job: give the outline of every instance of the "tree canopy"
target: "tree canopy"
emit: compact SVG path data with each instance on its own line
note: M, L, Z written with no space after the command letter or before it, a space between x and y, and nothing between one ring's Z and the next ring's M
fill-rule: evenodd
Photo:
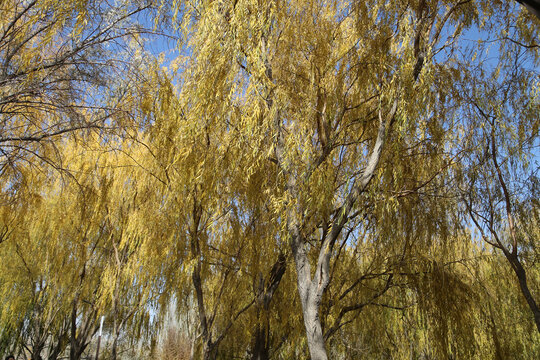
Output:
M280 0L164 1L8 1L0 7L0 354L35 359L78 359L95 356L100 318L105 319L100 358L221 359L361 359L384 358L439 359L536 359L540 354L540 275L538 243L539 230L540 20L534 12L535 2L472 1L417 0L413 1Z

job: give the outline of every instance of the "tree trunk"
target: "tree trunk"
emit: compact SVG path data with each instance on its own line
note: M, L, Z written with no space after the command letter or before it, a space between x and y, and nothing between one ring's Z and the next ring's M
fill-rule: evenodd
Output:
M538 331L540 334L540 310L535 300L530 291L527 281L526 272L522 265L517 256L513 254L505 253L506 256L511 264L514 271L518 279L521 291L526 300L529 307L533 314L534 320Z
M318 306L313 301L309 301L304 305L303 300L302 302L304 317L304 321L310 354L311 356L311 360L326 360L328 359L325 347L325 343L318 312Z
M56 344L53 346L48 355L48 360L57 360L60 355L60 354L64 352L67 346L68 338L67 329L60 332L62 333L58 338Z
M304 321L308 343L308 347L311 355L311 360L326 360L328 359L325 347L325 343L320 320L318 312L323 290L323 284L318 284L319 291L313 288L313 282L311 279L309 261L304 248L295 251L295 260L297 271L297 283L301 302Z
M117 353L118 335L116 335L113 341L111 352L111 360L116 360L117 358Z
M215 347L211 344L207 342L206 341L203 345L203 360L212 360L216 359L216 355Z
M189 359L191 360L195 360L196 349L197 345L197 337L196 333L192 335L191 344L190 355Z
M215 358L215 351L212 340L212 336L204 301L204 296L201 276L202 262L199 240L199 226L202 212L202 208L195 202L192 215L192 223L190 231L191 243L191 254L196 263L192 272L192 281L195 292L199 321L201 330L202 344L202 360L209 360Z
M259 324L255 332L253 341L252 352L250 360L269 360L269 345L267 339L268 332L269 330L267 324L263 324L263 327Z
M297 274L297 282L298 290L301 302L308 346L312 360L327 360L328 358L326 353L325 344L322 328L318 312L323 293L327 283L322 275L323 267L317 267L315 277L311 279L311 269L305 246L305 242L300 234L297 230L298 228L293 224L292 229L295 231L292 245Z
M286 258L284 254L280 253L277 260L273 265L265 281L261 272L259 275L260 280L258 286L255 290L258 295L256 300L257 314L258 321L256 330L251 342L251 347L248 358L251 360L268 360L270 352L270 329L269 316L270 304L275 293L286 270Z
M71 317L70 342L70 349L69 360L80 360L84 352L88 346L90 337L95 333L94 329L96 311L92 309L88 314L84 314L85 318L78 327L77 325L78 311L79 295L77 295L73 301Z
M77 318L77 309L78 296L73 300L71 318L71 325L70 348L70 353L69 360L76 360L80 357L78 355L80 352L77 340L77 326L76 322Z
M37 344L32 350L31 356L31 360L43 360L42 356L41 355L42 352L44 347L44 344Z
M205 309L202 285L200 274L201 268L200 259L199 257L192 273L192 277L193 285L195 289L197 304L198 311L199 315L199 320L202 330L202 360L209 360L215 358L212 344L211 333L208 327L208 322Z

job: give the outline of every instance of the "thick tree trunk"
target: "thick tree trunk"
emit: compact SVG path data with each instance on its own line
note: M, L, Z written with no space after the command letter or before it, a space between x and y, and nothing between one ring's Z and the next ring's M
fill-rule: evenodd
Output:
M311 360L326 360L328 359L325 347L325 343L318 311L319 306L312 301L308 301L305 305L303 304L304 321L310 354L311 356Z
M311 280L311 273L309 261L304 242L298 232L296 238L293 242L293 251L297 273L297 284L302 307L305 328L311 360L327 360L328 358L325 347L325 343L320 320L318 312L323 293L327 283L320 272L318 277L317 272L324 270L318 267L315 276Z

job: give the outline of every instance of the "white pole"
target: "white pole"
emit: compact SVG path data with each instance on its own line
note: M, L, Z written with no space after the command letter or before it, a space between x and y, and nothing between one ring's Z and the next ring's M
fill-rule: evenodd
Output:
M104 316L102 316L101 319L100 324L99 337L103 336L102 335L102 331L104 319Z
M96 352L95 360L98 360L100 345L100 344L102 333L103 324L104 320L104 316L101 317L100 326L98 340Z

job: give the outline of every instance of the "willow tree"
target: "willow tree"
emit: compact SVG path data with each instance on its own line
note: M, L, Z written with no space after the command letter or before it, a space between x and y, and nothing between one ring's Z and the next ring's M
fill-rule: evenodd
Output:
M131 330L136 340L155 330L148 308L158 312L175 299L179 307L197 313L196 329L192 334L192 355L207 359L243 355L256 359L270 358L277 351L285 357L301 357L308 350L313 360L357 352L347 350L343 338L373 344L384 329L384 317L392 318L394 327L372 353L379 355L398 338L411 346L420 333L426 357L473 356L473 330L477 313L490 307L474 307L479 291L466 269L459 267L461 246L471 245L455 185L472 179L466 209L475 221L492 215L494 222L478 223L481 231L489 230L495 238L486 240L499 247L518 271L524 250L534 255L535 225L523 217L518 230L513 218L534 208L535 200L507 192L513 161L522 161L537 133L534 73L515 64L527 53L536 62L535 28L524 11L516 16L516 33L503 26L496 43L513 44L524 52L500 48L501 66L493 71L511 75L510 86L485 77L492 65L466 39L513 15L517 4L485 1L270 1L238 0L228 1L173 2L184 12L179 24L185 35L180 56L169 64L175 77L169 77L158 62L140 66L145 56L138 44L132 58L138 67L136 84L111 75L112 69L80 65L88 59L109 59L106 45L133 29L128 17L143 10L136 1L109 13L101 3L87 2L87 8L70 2L65 14L53 2L11 2L3 29L8 72L16 68L33 76L14 77L22 89L3 110L22 109L23 113L3 116L6 137L0 139L4 162L2 195L6 205L1 209L0 246L15 263L1 263L7 274L16 274L15 284L2 272L0 289L10 305L0 316L7 329L31 335L37 357L45 335L76 359L87 350L99 315L105 314L112 341L111 356L116 358L121 334ZM115 133L76 132L78 127L124 124L133 117L137 126ZM62 159L63 176L18 155L33 151L46 163L53 158ZM32 311L44 315L33 317L37 332L23 332ZM43 263L30 256L41 249L54 260ZM63 109L42 109L55 96ZM42 57L67 62L49 67L40 62ZM401 346L395 352L405 357L419 354ZM419 321L416 327L399 322L397 310L408 321ZM279 324L276 313L291 314L286 324ZM526 105L521 109L505 104L518 100ZM4 92L19 91L11 83L1 88ZM482 166L496 176L484 176L477 170ZM299 341L302 319L307 341ZM497 211L498 198L511 203ZM70 112L80 99L85 109ZM63 86L49 90L48 79ZM52 306L55 297L63 300L61 308ZM288 337L285 326L291 323L294 333ZM96 149L85 157L81 147ZM19 309L31 311L18 320ZM65 80L72 71L82 76ZM523 166L513 176L522 177ZM64 316L53 316L58 308Z
M18 180L21 176L18 165L26 160L37 164L41 161L62 168L61 160L54 148L56 141L69 133L76 133L80 136L93 131L104 136L106 130L117 129L120 124L126 125L126 120L133 120L132 113L134 95L142 78L138 67L145 61L144 40L159 32L159 28L147 24L143 25L137 17L141 15L159 17L157 8L153 2L125 1L113 4L96 1L68 1L61 3L46 0L32 1L10 0L3 1L0 10L0 175L8 181Z
M422 0L410 2L371 1L367 2L328 1L284 2L235 1L218 3L203 2L190 9L193 15L186 17L186 29L190 31L192 55L201 71L193 97L211 91L201 105L219 119L229 122L227 130L242 139L250 139L250 151L257 152L258 163L271 162L276 166L270 174L279 190L271 198L276 221L280 224L282 241L286 243L295 263L298 288L311 359L327 359L325 342L319 315L320 306L330 280L337 241L347 243L346 236L356 230L343 231L356 218L370 215L377 198L391 208L393 197L402 197L419 192L456 160L456 152L449 151L449 138L459 135L459 124L444 107L452 105L448 88L458 75L456 63L466 65L470 60L469 49L460 40L468 28L479 29L490 17L503 18L512 8L506 5L469 1L455 2ZM435 207L434 227L421 222L418 226L433 235L444 230L448 210L441 197ZM235 100L234 106L224 109L229 116L216 111L212 98L217 102L224 97ZM424 172L413 171L411 181L404 181L408 175L398 171L405 166L423 167ZM380 222L376 231L390 229L391 224ZM419 211L423 209L401 207L399 211ZM410 150L407 160L399 156ZM400 158L400 162L384 161L391 158Z
M0 286L4 301L0 319L3 336L10 336L9 345L36 358L56 359L68 355L70 359L79 359L89 352L89 347L98 328L99 314L107 317L106 328L113 341L111 351L113 359L120 345L119 332L134 334L134 338L141 337L140 329L147 320L153 282L142 283L137 262L133 255L141 239L132 236L130 222L134 212L147 200L144 196L138 196L128 184L134 167L129 156L109 151L110 142L105 149L97 137L88 137L84 146L77 138L65 139L57 148L67 165L63 172L52 170L37 172L32 164L20 168L25 170L25 190L8 204L16 215L1 224L11 229L2 244L2 274ZM145 189L141 187L137 189L142 195Z
M140 151L139 157L144 181L155 184L154 199L165 220L159 226L166 229L170 236L162 243L167 259L152 256L151 261L163 264L160 276L167 284L161 303L168 306L168 299L174 298L179 311L186 311L185 306L194 306L197 314L197 331L192 335L194 356L205 358L216 358L219 346L234 331L240 332L250 345L238 340L236 346L250 346L252 354L268 353L268 308L285 270L285 256L273 244L277 229L268 206L268 198L257 195L271 188L265 170L270 170L272 164L268 163L266 168L253 167L254 155L244 151L248 143L237 138L235 132L230 131L230 126L239 115L227 109L234 109L235 103L222 91L215 95L216 88L199 88L199 80L209 72L218 77L230 64L230 59L217 64L212 68L200 67L197 61L187 63L191 66L182 71L183 87L175 92L170 79L157 68L156 75L160 80L156 91L148 94L147 111L152 120ZM258 329L248 336L240 326L252 320ZM247 180L242 170L250 167L253 172ZM154 246L150 237L143 251L149 251ZM257 316L250 315L256 307Z
M3 245L8 255L14 251L17 256L3 257L7 263L7 269L18 269L19 275L12 281L2 281L2 291L6 293L6 308L7 324L21 326L20 331L19 345L24 347L33 358L41 358L47 348L47 358L54 359L61 355L69 345L71 359L79 359L93 333L95 320L94 295L99 279L100 267L99 254L94 254L95 247L104 234L96 234L99 228L92 228L88 215L92 213L92 196L88 188L83 190L79 187L69 188L75 192L63 191L61 176L52 176L51 172L32 174L29 170L25 179L31 191L20 198L30 206L17 220L17 225ZM18 314L10 313L21 306L28 308ZM20 203L16 203L19 211L23 209Z
M538 168L533 150L538 145L540 105L538 98L538 82L535 78L539 74L531 66L538 65L538 61L521 44L507 43L507 54L514 55L500 62L491 74L475 84L474 88L466 90L459 84L458 89L464 97L464 110L468 116L471 135L466 143L472 150L467 160L466 172L462 184L463 198L466 209L481 238L488 244L502 253L515 273L520 291L528 305L537 328L540 332L540 311L537 299L534 294L538 286L536 277L529 278L528 274L534 266L535 259L538 255L537 243L538 235L534 228L538 226L537 190Z

